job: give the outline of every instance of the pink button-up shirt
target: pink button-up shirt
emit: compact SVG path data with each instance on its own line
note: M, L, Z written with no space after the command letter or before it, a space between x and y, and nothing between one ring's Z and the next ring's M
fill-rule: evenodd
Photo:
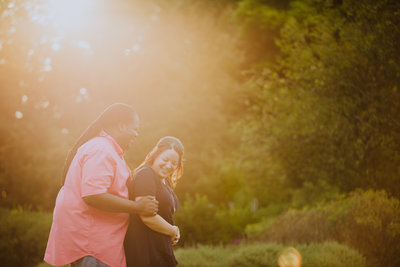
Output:
M71 163L65 182L57 197L53 217L53 221L48 241L44 259L49 264L58 266L68 264L88 255L92 256L112 267L126 267L123 243L128 224L129 214L106 212L87 205L82 198L86 196L99 194L107 192L128 200L127 180L130 176L130 171L123 157L124 151L111 136L102 131L98 137L93 138L80 147Z

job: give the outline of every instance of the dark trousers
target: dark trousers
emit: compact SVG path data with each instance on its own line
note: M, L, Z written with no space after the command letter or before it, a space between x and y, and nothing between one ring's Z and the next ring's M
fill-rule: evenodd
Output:
M70 267L110 267L97 259L92 256L86 256L70 264Z

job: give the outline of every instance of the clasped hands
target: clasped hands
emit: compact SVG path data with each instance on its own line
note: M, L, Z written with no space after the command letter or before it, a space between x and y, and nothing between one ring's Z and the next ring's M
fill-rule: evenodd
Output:
M173 226L174 230L174 235L169 236L171 237L171 239L172 245L176 245L178 242L180 238L180 232L178 227L177 226Z

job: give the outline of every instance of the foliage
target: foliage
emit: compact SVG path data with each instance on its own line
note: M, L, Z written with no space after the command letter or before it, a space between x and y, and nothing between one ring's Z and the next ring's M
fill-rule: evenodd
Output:
M0 148L0 204L2 207L13 208L20 206L25 208L44 209L48 210L53 208L55 195L60 186L60 179L56 179L60 176L64 160L64 156L59 152L63 148L66 150L65 144L54 140L62 135L49 130L44 136L31 125L23 125L18 121L8 121L0 119L0 136L4 144Z
M244 266L277 266L278 257L281 251L285 248L283 245L270 243L258 244L242 244L236 247L225 247L227 248L218 247L200 246L196 248L181 248L176 250L175 254L180 266L187 267L192 267L209 266L213 267ZM320 243L314 243L306 245L302 244L296 246L303 259L304 266L314 267L339 267L343 266L350 267L357 267L366 266L365 260L358 252L343 245L333 242Z
M295 242L299 243L322 242L331 240L335 240L340 243L345 244L356 249L366 256L370 266L398 266L400 262L400 258L398 252L400 248L400 216L399 212L400 206L400 200L389 196L383 191L370 191L363 192L359 191L353 193L346 198L328 203L315 208L299 210L290 210L278 217L271 223L265 226L264 232L253 238L264 241L290 243Z
M3 266L17 267L18 266L34 267L43 260L44 253L51 224L51 214L47 213L25 211L21 209L5 210L7 209L0 208L0 260Z
M367 266L365 257L355 250L348 247L335 242L326 242L321 244L316 243L312 243L306 246L298 246L299 250L303 256L303 266L322 266L326 267L355 266Z
M205 196L196 195L194 200L187 199L184 204L180 206L175 216L175 224L178 225L182 233L180 243L184 245L197 242L202 243L209 243L218 242L222 234L216 229L220 229L220 222L216 216L217 208L209 202L207 197Z
M246 112L237 126L238 132L242 137L243 148L239 155L247 154L246 162L241 165L247 168L252 181L253 194L266 206L272 201L265 198L264 190L272 188L271 192L281 192L281 201L299 201L296 206L307 204L307 199L295 193L300 189L306 191L313 185L321 185L320 195L315 197L315 201L334 198L338 192L349 192L357 188L367 188L384 189L396 196L400 197L400 184L395 182L398 178L400 162L400 125L398 119L400 108L400 96L398 90L400 83L400 64L395 59L400 57L399 42L399 2L394 0L376 1L294 1L277 40L281 55L276 64L259 61L263 66L248 71L250 77L243 88L243 105L247 106ZM256 20L259 15L253 15Z
M269 244L258 244L245 246L240 247L233 256L231 256L229 260L227 265L230 266L244 267L247 266L275 266L279 255L279 252L283 249L283 245Z
M177 258L179 266L190 267L202 267L204 266L215 267L226 266L226 261L229 256L232 252L229 250L222 247L212 246L208 246L200 245L197 247L192 247L180 248L175 251L175 257Z
M198 244L225 244L231 242L238 242L243 236L244 230L247 224L256 221L256 216L250 207L239 207L233 206L229 207L217 206L208 200L206 196L197 195L193 198L188 198L175 214L175 223L179 226L181 233L181 238L179 244L182 246L188 246Z
M336 199L340 197L340 191L337 186L330 185L325 181L321 179L316 181L313 183L307 181L303 183L302 187L293 191L292 197L292 201L291 206L294 208L299 208L308 206L312 206L319 205L325 202Z
M239 2L237 7L233 13L233 18L237 21L240 26L241 37L240 48L245 51L245 60L243 68L256 67L260 61L274 61L279 49L275 43L275 39L279 38L281 29L287 18L285 12L289 7L289 1L276 1L272 0L268 1L252 0L243 0Z

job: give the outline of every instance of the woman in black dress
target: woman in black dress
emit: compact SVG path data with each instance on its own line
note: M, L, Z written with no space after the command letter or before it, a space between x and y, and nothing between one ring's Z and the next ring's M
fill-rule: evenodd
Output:
M176 266L177 264L173 251L172 246L178 242L180 235L178 227L174 225L173 214L177 208L178 200L173 190L177 181L183 175L183 153L184 149L180 140L174 137L167 136L160 139L155 148L147 155L145 160L135 171L133 178L129 185L129 198L132 200L137 200L147 195L155 196L159 203L158 214L154 216L142 216L134 214L130 214L130 220L124 244L127 264L127 267L151 267Z

